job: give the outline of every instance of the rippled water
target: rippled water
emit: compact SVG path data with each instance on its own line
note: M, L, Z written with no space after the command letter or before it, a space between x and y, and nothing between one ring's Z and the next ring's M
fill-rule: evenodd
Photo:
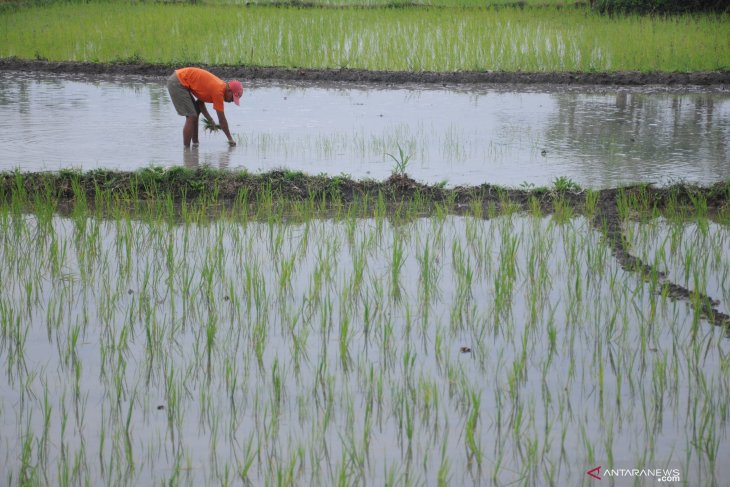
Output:
M611 187L637 181L665 184L681 180L706 184L730 178L730 90L719 88L658 89L521 86L467 86L451 87L415 85L404 87L322 83L246 82L241 107L226 105L226 114L239 146L229 150L224 135L202 133L198 150L182 150L182 121L171 104L162 78L101 78L4 72L0 74L0 128L4 141L0 159L0 169L55 170L68 167L134 169L150 165L207 165L260 171L284 168L315 174L348 174L355 178L388 178L400 153L411 156L407 172L418 181L450 184L549 185L557 177L566 176L586 187Z

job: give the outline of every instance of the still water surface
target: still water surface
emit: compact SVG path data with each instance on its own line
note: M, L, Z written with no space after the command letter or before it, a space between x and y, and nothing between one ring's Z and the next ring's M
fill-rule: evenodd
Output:
M730 343L725 330L694 319L693 305L651 292L651 284L619 267L602 235L583 217L567 221L531 216L418 218L407 222L385 219L313 219L295 223L217 219L181 223L97 218L7 214L0 218L0 477L14 481L30 469L41 484L106 485L275 485L290 467L293 485L438 485L441 474L449 478L445 485L593 485L585 472L599 465L606 469L676 469L680 481L657 485L715 486L730 478L730 465L718 454L730 448L728 416ZM641 256L684 284L681 270L692 263L691 285L727 304L730 228L714 224L699 225L658 221L633 226L630 240ZM615 487L658 484L654 474L604 478Z
M666 88L507 86L398 86L264 82L246 82L241 106L226 105L226 114L239 146L228 149L224 135L201 132L199 149L185 151L182 146L182 118L176 114L161 78L67 76L49 74L4 72L0 74L0 128L4 141L0 157L0 170L19 168L23 171L106 168L132 170L146 166L207 165L226 168L245 168L253 172L284 168L315 174L348 174L355 178L387 179L394 167L394 158L401 159L399 148L411 156L407 171L414 179L428 183L526 185L549 185L557 177L566 176L586 187L612 187L633 182L673 183L679 180L707 184L730 178L730 90L722 88Z

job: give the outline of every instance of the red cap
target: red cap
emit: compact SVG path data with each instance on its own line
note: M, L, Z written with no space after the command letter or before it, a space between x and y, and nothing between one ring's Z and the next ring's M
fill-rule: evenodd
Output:
M243 95L243 87L241 82L237 80L230 80L228 85L232 92L233 96L233 100L236 105L240 105L239 101L241 96Z

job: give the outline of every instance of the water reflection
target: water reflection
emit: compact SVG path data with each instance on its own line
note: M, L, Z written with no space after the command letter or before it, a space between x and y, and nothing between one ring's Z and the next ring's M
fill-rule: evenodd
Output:
M199 146L194 146L192 147L183 149L183 166L191 169L195 169L204 166L208 166L216 168L225 169L229 168L231 163L231 157L236 147L229 147L223 151L203 153L202 158Z
M188 148L186 146L183 150L183 165L188 168L197 168L200 164L198 147L192 147Z
M581 180L627 179L660 182L666 174L681 178L685 175L695 174L699 179L728 176L730 128L727 98L721 98L718 108L715 96L709 94L673 95L661 96L624 92L611 96L576 96L555 95L557 109L549 118L546 133L546 144L551 152L580 154L586 163L575 168L582 173Z
M370 85L251 82L240 107L228 106L225 112L239 147L229 152L224 138L201 132L201 146L179 157L181 121L171 104L162 79L97 78L2 72L0 76L0 131L7 142L0 156L0 169L55 170L66 167L135 169L149 165L213 166L265 171L283 167L312 174L349 175L355 178L386 179L395 165L388 154L398 154L400 146L412 159L406 171L417 180L452 185L490 183L517 186L524 183L549 186L556 177L566 176L586 187L610 187L644 180L662 184L680 179L704 184L730 178L730 92L721 88L673 90L634 88L545 87L481 86L438 87L428 86L391 87Z

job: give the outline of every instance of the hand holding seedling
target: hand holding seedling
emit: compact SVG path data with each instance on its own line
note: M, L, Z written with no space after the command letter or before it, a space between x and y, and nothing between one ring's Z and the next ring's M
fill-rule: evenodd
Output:
M210 116L204 116L203 121L205 130L209 132L216 132L222 129L228 138L228 143L230 147L236 146L236 143L228 130L227 123L225 117L222 112L218 112L219 118L222 123L217 125ZM226 123L224 128L223 123Z
M220 125L216 124L212 119L204 118L203 121L205 130L209 132L215 132L221 129Z

